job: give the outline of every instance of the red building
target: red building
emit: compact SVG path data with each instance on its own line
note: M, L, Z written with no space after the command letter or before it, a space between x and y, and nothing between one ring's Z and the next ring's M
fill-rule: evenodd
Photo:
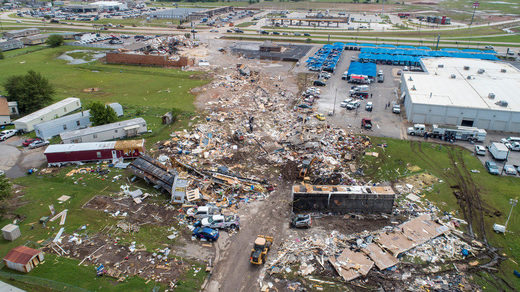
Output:
M130 140L120 141L98 142L67 144L58 144L48 146L44 153L47 159L49 166L58 166L65 163L72 163L93 161L114 160L128 158L134 158L138 157L145 152L144 139L142 140Z

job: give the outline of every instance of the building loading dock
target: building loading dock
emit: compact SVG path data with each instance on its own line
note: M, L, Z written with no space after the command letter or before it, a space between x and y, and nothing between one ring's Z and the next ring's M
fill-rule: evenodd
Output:
M294 185L292 189L292 200L293 212L297 213L302 212L330 212L343 214L348 213L391 213L393 208L395 194L391 187L350 186L338 185Z
M482 129L509 132L520 132L520 70L505 62L459 58L423 58L421 62L425 73L405 72L401 77L401 96L404 100L407 119L414 123L472 126Z

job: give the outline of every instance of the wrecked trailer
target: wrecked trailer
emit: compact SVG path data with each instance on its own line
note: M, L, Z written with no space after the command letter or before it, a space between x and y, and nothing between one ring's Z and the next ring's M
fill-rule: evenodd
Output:
M131 163L127 168L135 175L143 179L148 183L151 183L159 187L160 189L172 194L172 189L175 181L176 173L170 172L166 166L162 164L157 160L150 157L146 155L143 155Z

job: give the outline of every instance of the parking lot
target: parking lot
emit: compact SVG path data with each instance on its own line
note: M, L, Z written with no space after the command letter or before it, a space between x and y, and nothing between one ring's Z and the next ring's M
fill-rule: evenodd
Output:
M358 55L360 51L350 51L346 50L342 54L335 71L326 83L325 87L320 87L321 91L320 97L315 105L317 112L323 114L331 125L351 129L353 133L365 133L374 136L413 140L426 140L422 137L416 137L407 135L406 129L413 125L405 119L404 105L401 105L401 114L392 114L392 105L397 102L400 77L397 73L403 66L385 65L377 64L377 71L382 70L384 74L384 83L373 82L369 86L369 95L367 99L362 99L359 108L350 110L340 106L341 102L349 97L349 89L354 85L340 78L348 67L352 58ZM476 156L483 162L490 160L496 163L501 173L505 164L509 164L518 168L520 164L520 151L510 151L507 161L495 161L489 152L482 156ZM477 145L489 146L493 142L498 142L503 138L511 136L519 136L512 133L507 133L488 131L486 141L482 143L476 142ZM474 152L475 144L465 141L456 141L455 144ZM361 122L363 118L371 118L373 126L371 130L362 129ZM371 112L365 110L367 102L373 102L373 108ZM440 140L429 138L428 142L449 143ZM298 70L303 72L306 68L302 65ZM310 79L308 83L309 87L315 79ZM328 115L332 112L332 116Z

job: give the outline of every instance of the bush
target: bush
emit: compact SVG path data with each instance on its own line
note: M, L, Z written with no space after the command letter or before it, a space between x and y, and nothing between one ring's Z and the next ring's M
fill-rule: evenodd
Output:
M11 189L12 189L10 181L4 176L6 175L0 175L0 201L9 197L11 193Z
M90 109L91 120L94 126L97 126L115 122L116 120L117 122L117 115L114 110L110 107L106 106L99 102L92 102L88 107L89 111Z
M57 47L61 46L64 42L64 40L63 36L54 34L52 35L50 35L46 42L50 47Z

